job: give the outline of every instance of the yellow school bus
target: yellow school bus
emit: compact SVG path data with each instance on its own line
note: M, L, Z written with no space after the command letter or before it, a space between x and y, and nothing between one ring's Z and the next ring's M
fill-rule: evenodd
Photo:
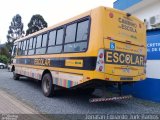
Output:
M15 41L12 54L14 57L12 64L13 78L18 80L20 76L26 76L30 78L36 79L41 81L42 85L42 90L45 96L49 96L54 95L55 86L60 86L66 88L94 88L101 83L107 85L112 84L116 84L121 85L125 83L132 83L138 81L144 80L146 77L146 33L145 24L137 18L128 13L110 8L105 7L101 7L103 6L91 10L65 21L50 27L29 35Z

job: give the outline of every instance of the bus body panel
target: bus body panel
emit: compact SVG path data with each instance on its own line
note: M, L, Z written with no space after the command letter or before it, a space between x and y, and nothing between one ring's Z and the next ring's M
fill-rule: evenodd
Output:
M117 10L104 8L103 10L104 18L103 16L103 21L105 26L104 27L104 38L110 37L111 38L118 41L136 45L145 47L146 43L146 31L145 33L146 28L144 22L141 21L135 17L129 14L130 13L121 12ZM128 17L128 14L130 15Z
M132 81L143 80L145 77L145 73L146 51L146 36L145 27L144 23L139 20L133 16L129 14L112 9L103 8L103 13L104 33L104 37L103 42L104 40L105 58L105 73L115 76L119 76L119 78L115 80L124 81ZM115 79L111 79L112 82Z

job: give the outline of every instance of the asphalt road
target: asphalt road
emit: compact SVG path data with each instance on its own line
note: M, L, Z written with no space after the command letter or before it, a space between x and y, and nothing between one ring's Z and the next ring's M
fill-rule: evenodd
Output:
M10 94L14 96L18 99L24 102L33 108L42 113L53 114L160 114L160 103L156 103L147 101L139 100L141 99L132 98L129 100L114 101L110 102L95 103L91 103L90 104L89 99L95 97L96 94L100 94L100 91L96 90L93 95L74 94L72 91L60 90L57 96L50 98L43 96L41 89L41 85L38 83L34 81L24 78L19 79L21 80L16 81L12 79L12 73L5 70L0 69L0 90L3 90Z

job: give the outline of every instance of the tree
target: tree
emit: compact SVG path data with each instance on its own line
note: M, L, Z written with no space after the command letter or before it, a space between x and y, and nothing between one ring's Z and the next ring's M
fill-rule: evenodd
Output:
M7 36L7 41L13 43L15 40L20 38L24 36L23 24L21 19L22 19L20 15L18 14L16 15L12 18L11 25L10 24Z
M6 46L4 48L3 46L0 50L0 55L4 55L8 57L10 57L9 52Z
M9 59L4 55L0 55L0 62L7 64L9 61Z
M4 55L8 57L8 58L12 58L11 57L10 53L11 55L11 49L12 51L13 44L15 40L20 38L24 36L25 33L23 29L23 25L21 16L18 14L16 15L12 18L12 19L11 23L9 27L8 33L6 37L7 37L7 42L5 46L2 50L1 55ZM7 50L7 54L6 52Z
M28 24L28 29L26 31L26 35L28 35L35 32L40 30L48 26L47 23L41 15L37 14L35 15L33 15L29 23Z

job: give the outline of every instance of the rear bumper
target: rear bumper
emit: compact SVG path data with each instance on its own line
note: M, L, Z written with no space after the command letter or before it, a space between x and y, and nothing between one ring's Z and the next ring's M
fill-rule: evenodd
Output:
M105 80L109 81L122 82L134 82L144 80L146 79L146 76L145 75L133 76L117 76L106 74L105 75Z
M108 74L101 72L94 72L94 78L93 76L92 81L94 79L98 79L106 81L115 82L132 82L141 81L146 79L146 75L145 74L134 76L126 76L114 75Z

